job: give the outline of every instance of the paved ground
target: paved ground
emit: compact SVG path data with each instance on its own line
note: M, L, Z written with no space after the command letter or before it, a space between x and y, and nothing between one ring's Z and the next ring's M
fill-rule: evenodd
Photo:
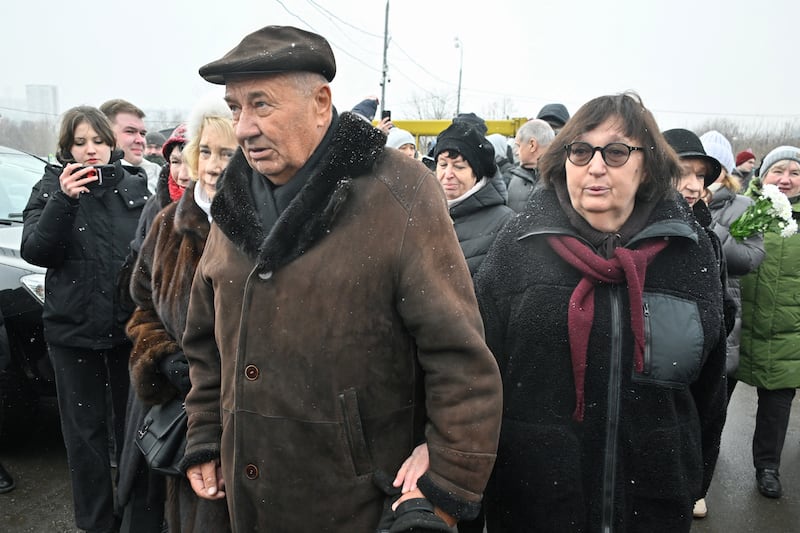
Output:
M750 448L753 429L756 400L754 389L740 383L729 406L729 415L722 441L722 449L716 473L708 497L709 514L707 518L695 521L692 533L800 533L800 399L796 398L783 456L782 477L785 495L781 500L769 500L759 495L755 487ZM74 533L68 469L58 424L57 407L52 403L44 405L40 415L32 423L32 438L24 444L11 448L0 449L0 459L16 480L18 489L0 496L0 533Z
M800 532L800 399L795 398L788 432L782 456L781 479L784 491L784 497L776 501L762 497L756 489L751 447L757 401L755 389L739 382L729 405L728 418L723 435L721 452L707 500L709 512L705 519L695 521L692 531L700 533L794 533Z

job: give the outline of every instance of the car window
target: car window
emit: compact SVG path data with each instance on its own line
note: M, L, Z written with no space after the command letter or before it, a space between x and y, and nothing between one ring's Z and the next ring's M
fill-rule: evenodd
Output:
M0 219L9 219L22 221L22 214L30 196L32 187L41 179L44 171L45 162L32 155L16 150L0 146Z

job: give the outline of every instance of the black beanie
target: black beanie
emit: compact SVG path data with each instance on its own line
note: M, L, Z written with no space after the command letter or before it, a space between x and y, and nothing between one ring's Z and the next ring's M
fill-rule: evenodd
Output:
M441 132L437 138L433 158L437 161L439 154L449 151L457 152L467 161L479 180L484 177L490 178L494 175L496 170L494 157L495 153L493 145L470 124L463 122L453 122L448 128Z
M488 131L487 125L484 119L478 116L474 113L470 112L471 113L460 113L451 121L454 123L464 123L468 124L477 129L480 134L485 136Z

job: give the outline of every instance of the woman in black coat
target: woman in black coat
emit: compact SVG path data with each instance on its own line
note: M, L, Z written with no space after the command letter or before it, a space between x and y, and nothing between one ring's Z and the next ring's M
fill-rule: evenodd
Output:
M610 531L689 532L694 501L706 491L716 461L725 413L725 333L719 268L707 235L672 188L672 180L680 175L679 163L637 95L628 93L597 98L584 105L570 120L538 163L543 181L524 210L501 231L474 280L489 346L497 359L504 385L504 412L496 463L484 500L489 532L510 531L566 532Z
M471 273L474 276L499 231L514 213L507 205L507 194L505 184L495 164L493 146L477 129L463 122L455 122L438 136L434 153L436 175L444 190L457 236Z
M109 452L109 442L122 442L126 400L129 385L128 364L130 345L124 329L129 313L118 297L117 285L119 273L128 252L142 208L150 195L144 174L134 174L120 164L121 152L115 152L115 138L107 118L96 107L80 106L67 111L62 119L58 145L58 157L63 166L47 165L43 178L34 186L25 210L21 254L28 262L46 268L46 294L43 311L44 332L55 374L62 428L71 475L75 518L78 528L93 531L113 531L116 526ZM106 425L109 419L113 420L113 430Z

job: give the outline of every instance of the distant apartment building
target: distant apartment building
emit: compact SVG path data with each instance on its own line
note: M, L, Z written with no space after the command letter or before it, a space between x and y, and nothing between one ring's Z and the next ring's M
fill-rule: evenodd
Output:
M59 113L58 94L58 87L54 85L34 84L25 85L24 95L21 94L18 88L4 87L0 88L0 117L16 122L23 121L38 121L42 120L53 121L57 119Z
M52 117L58 115L59 111L58 100L58 89L56 85L30 84L25 86L26 94L27 110L33 114L45 114Z

